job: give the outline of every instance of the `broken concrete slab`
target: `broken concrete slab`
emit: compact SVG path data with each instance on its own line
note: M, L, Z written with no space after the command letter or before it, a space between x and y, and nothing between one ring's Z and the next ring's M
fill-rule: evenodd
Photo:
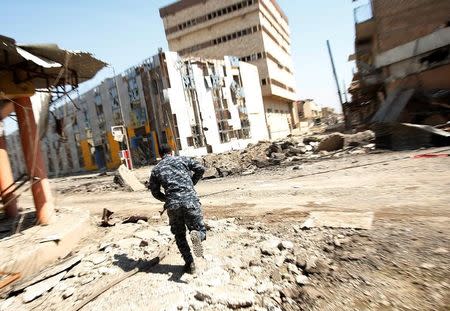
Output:
M321 211L313 211L305 221L302 225L302 228L318 228L322 227L341 228L346 228L361 229L370 230L372 226L373 218L373 212L343 212Z
M29 287L25 288L24 293L22 298L24 303L28 303L39 297L56 286L59 282L64 276L68 272L64 271L56 275L41 282L35 284Z
M39 282L39 281L47 279L63 271L67 271L79 263L83 259L84 255L77 255L66 260L60 263L41 272L36 276L32 277L31 279L25 280L19 283L14 286L14 291L18 291L30 286L34 284Z
M126 185L130 187L133 191L141 191L146 190L145 186L136 178L132 171L130 171L127 167L122 164L118 169L117 171L118 175Z
M68 209L61 206L55 216L55 221L51 224L47 226L36 226L23 231L20 235L17 235L9 239L0 241L0 248L2 251L2 256L0 256L0 271L11 272L20 271L23 279L27 279L55 262L60 258L64 258L71 252L78 242L88 231L87 229L90 224L89 215L87 211L74 208ZM59 234L61 239L59 243L38 243L44 238L56 232ZM24 249L28 250L26 252L20 251ZM29 262L33 262L32 266Z

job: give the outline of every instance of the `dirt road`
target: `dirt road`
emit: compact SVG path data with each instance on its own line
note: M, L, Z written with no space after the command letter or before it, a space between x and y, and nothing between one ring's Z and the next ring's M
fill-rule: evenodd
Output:
M326 161L306 163L297 166L269 168L252 175L202 181L197 188L208 221L234 218L229 222L212 229L205 244L207 256L200 264L199 278L179 277L182 262L174 248L162 264L151 273L141 273L123 282L85 308L95 310L114 306L129 310L151 305L156 309L169 309L174 306L183 309L213 310L247 306L255 310L447 310L450 306L450 261L449 255L450 235L450 179L450 158L413 158L417 153L448 152L442 148L417 152L394 152L354 156ZM111 182L112 176L52 179L58 206L88 209L93 217L92 231L83 244L96 243L105 235L105 229L95 227L104 207L114 211L116 216L149 215L151 225L165 225L166 217L158 218L162 205L147 192L136 193L120 191L77 192L90 182L89 188ZM300 229L300 225L313 211L336 212L373 213L372 230L329 228ZM249 305L228 304L211 296L221 297L221 292L207 293L202 292L208 278L225 275L224 290L233 293L233 286L248 291L257 298ZM264 243L273 240L293 242L292 248L264 252ZM137 177L145 181L150 168L136 170ZM298 275L307 276L309 285L299 284ZM182 293L182 298L171 297L173 291ZM260 290L267 283L271 283L268 290ZM214 275L204 276L201 269Z

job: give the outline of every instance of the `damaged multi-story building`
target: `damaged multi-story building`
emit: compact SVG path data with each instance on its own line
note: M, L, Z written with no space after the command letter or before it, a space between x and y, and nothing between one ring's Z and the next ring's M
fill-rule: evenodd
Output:
M162 17L169 48L183 56L190 56L220 59L227 55L232 55L257 66L259 73L259 81L262 91L267 125L271 138L283 137L289 134L295 125L292 116L292 103L297 99L293 69L290 32L287 17L275 0L226 0L222 1L204 0L181 0L160 9L160 16Z
M352 127L373 122L392 121L435 125L449 121L450 86L450 0L372 0L354 9L355 27L355 53L349 58L356 61L357 70L349 90L352 96L352 101L344 104L344 112L347 124Z
M193 58L180 58L177 53L160 51L156 55L114 77L104 80L100 85L52 110L48 116L47 131L42 144L43 153L47 155L46 162L49 174L55 175L102 169L110 169L118 167L121 163L120 151L126 149L125 141L120 142L116 141L111 128L115 126L124 126L129 142L132 158L135 165L146 165L154 162L158 156L158 144L167 143L180 155L197 156L213 152L221 152L243 148L249 144L268 138L261 90L256 66L228 56L220 60ZM12 161L16 175L21 173L20 148L14 142L18 133L13 133L8 138L10 143L17 146L10 155L17 158Z

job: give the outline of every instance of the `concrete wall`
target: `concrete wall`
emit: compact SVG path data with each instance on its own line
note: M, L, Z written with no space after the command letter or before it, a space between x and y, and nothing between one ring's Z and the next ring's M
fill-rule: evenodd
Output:
M270 138L275 139L282 138L290 134L293 127L293 124L291 114L289 107L285 102L281 102L277 99L265 98L264 102L264 106L266 114L266 119L267 123L270 133Z

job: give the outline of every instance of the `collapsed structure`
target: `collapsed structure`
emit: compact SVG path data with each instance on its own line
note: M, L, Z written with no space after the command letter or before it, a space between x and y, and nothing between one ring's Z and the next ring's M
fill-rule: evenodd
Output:
M176 52L161 52L119 75L105 80L98 86L56 109L53 113L55 117L50 119L50 128L56 128L62 124L63 132L49 131L43 140L43 153L48 155L46 161L49 173L56 175L107 168L116 168L121 164L120 151L126 149L123 145L128 136L133 162L138 165L147 165L155 161L158 156L158 146L162 143L169 143L178 154L194 156L243 148L249 143L268 138L257 68L233 57L226 57L221 60L211 60L196 58L180 58ZM111 128L115 126L124 126L126 131L123 143L115 141ZM11 145L14 145L14 135L10 135ZM19 165L15 170L18 175L21 169ZM20 154L20 150L11 155Z
M48 112L50 95L55 99L65 95L70 91L77 87L79 83L90 79L107 64L92 57L89 53L64 50L53 44L29 45L17 45L14 39L0 36L0 178L0 186L2 205L6 215L12 218L18 216L17 200L19 188L28 182L31 187L38 223L45 224L49 222L53 212L53 201L44 160L44 154L41 149L40 135L45 131L38 122L36 108L40 108L44 115ZM18 139L6 141L3 131L3 119L11 115L14 112L18 126ZM23 150L24 166L22 173L15 181L12 171L17 167L11 167L9 156L18 154L9 150L19 148ZM36 107L30 98L38 91L47 95L43 107ZM16 166L17 162L13 159L12 164Z
M355 54L350 56L349 60L355 60L358 70L355 74L349 91L352 95L352 101L345 103L343 109L348 128L373 122L403 122L433 125L442 124L449 120L450 86L450 28L449 20L450 2L437 0L397 1L385 0L371 0L368 4L355 8Z

